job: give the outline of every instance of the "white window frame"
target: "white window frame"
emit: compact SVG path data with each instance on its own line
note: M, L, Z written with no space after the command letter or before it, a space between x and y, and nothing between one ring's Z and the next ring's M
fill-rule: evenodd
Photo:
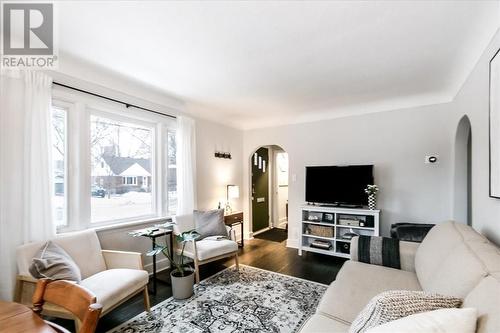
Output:
M68 195L69 197L68 188L68 180L69 170L68 165L69 159L68 152L69 152L68 145L69 141L68 136L68 125L69 113L70 105L65 103L57 102L53 102L51 107L64 111L65 115L64 120L64 135L65 133L64 144L64 184L63 188L64 194L64 206L65 210L63 213L64 224L57 227L60 228L65 228L69 223L69 218L68 214L69 208L68 204L69 202ZM51 180L52 186L54 186L55 180ZM55 213L55 209L53 209L54 215ZM55 196L55 190L54 193Z
M126 224L137 224L152 220L158 220L168 218L168 193L166 183L168 169L166 160L168 145L166 140L168 131L176 131L177 123L175 119L135 108L127 108L123 105L86 94L72 91L58 87L53 87L53 105L67 109L67 127L66 132L67 148L66 166L67 170L66 179L66 225L58 228L59 233L91 228L110 227L114 226L121 227ZM151 190L153 200L152 205L152 214L123 219L118 219L101 222L91 222L91 194L90 125L91 115L101 116L109 119L136 124L151 128L153 131L151 177ZM79 195L82 193L88 193L88 195Z

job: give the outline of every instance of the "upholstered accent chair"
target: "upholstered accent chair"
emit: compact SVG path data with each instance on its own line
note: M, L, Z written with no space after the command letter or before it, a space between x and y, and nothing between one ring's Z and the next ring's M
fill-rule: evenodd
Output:
M102 305L101 317L137 294L143 292L145 309L149 312L150 306L147 287L149 276L143 267L142 253L132 252L102 250L95 230L86 230L77 232L62 234L52 240L69 254L79 268L82 276L80 284L94 294L98 303ZM33 257L46 242L35 242L20 246L17 250L17 258L18 274L14 301L30 306L32 302L32 297L38 280L32 277L29 270ZM76 326L80 327L80 320L68 311L61 307L48 303L43 306L43 314L55 317L71 319L75 320Z
M207 237L203 239L186 243L184 253L185 256L193 260L195 268L195 275L196 283L200 282L199 273L199 266L210 262L229 257L234 257L235 263L238 270L238 246L235 235L234 230L226 226L226 228L229 238L227 239L218 239L218 236ZM186 215L179 215L173 218L174 223L174 234L178 235L184 232L195 229L193 214L188 214ZM182 249L182 245L176 242L175 246L176 252L179 255Z

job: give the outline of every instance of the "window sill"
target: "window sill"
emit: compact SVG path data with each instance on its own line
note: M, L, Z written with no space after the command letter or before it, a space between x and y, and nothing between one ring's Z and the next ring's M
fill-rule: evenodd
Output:
M88 229L94 230L97 232L103 232L129 228L149 224L157 224L163 222L172 218L172 216L166 216L164 217L160 217L148 218L137 220L126 222L121 222L113 224L93 226L90 225L88 228L82 230L90 230ZM77 231L75 230L62 229L57 231L57 234L62 234Z
M163 222L168 219L171 219L170 215L165 217L157 217L146 219L132 221L128 222L124 222L113 224L101 226L99 226L88 228L94 230L97 232L114 230L119 229L125 229L136 226L147 224L157 224Z

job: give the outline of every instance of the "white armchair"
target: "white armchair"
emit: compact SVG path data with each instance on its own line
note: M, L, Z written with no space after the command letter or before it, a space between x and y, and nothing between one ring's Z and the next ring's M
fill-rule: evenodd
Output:
M147 312L150 306L147 287L149 276L143 267L142 253L132 252L102 250L97 236L94 230L86 230L78 232L63 234L52 240L69 254L78 266L81 272L82 278L80 284L95 294L99 303L103 306L101 317L137 294L142 292L144 296L144 305ZM15 296L15 301L31 306L33 294L37 280L33 278L29 272L29 267L36 252L42 247L45 242L36 242L20 246L17 250L17 258L18 272ZM61 318L74 319L78 328L80 323L73 315L64 309L48 303L44 308L43 314Z
M199 273L199 266L210 262L229 257L234 257L236 268L239 269L238 254L238 246L234 232L231 228L226 226L227 232L231 239L217 239L217 236L209 237L199 240L186 243L184 253L185 256L191 258L194 262L196 283L200 282ZM195 229L194 219L192 214L180 215L173 218L174 222L174 234L178 235L184 232ZM182 249L180 244L176 243L175 248L178 255Z

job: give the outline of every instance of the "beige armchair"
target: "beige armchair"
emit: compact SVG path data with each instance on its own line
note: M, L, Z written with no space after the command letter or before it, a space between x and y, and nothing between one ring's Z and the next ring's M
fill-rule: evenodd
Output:
M118 251L102 250L96 233L93 229L78 232L63 234L52 240L69 254L78 266L82 276L81 286L85 287L96 295L98 303L102 305L101 317L137 294L142 292L144 296L144 305L147 312L150 308L147 286L149 276L142 266L142 253ZM33 278L29 272L29 267L36 252L42 247L45 242L36 242L20 246L17 250L17 258L18 272L15 295L15 301L27 305L32 305L32 296L36 286L37 280ZM71 319L75 320L77 327L81 326L79 320L66 310L52 304L46 304L43 308L43 314L55 317Z
M208 237L201 240L188 242L185 246L184 255L194 260L196 284L200 282L199 273L199 266L210 262L229 257L234 257L237 269L239 269L238 254L238 246L234 232L231 228L226 226L227 232L231 239L217 239L217 237ZM183 232L195 229L195 226L192 213L187 215L180 215L173 218L174 223L174 234L178 235ZM177 255L182 251L181 244L176 243L175 247Z

